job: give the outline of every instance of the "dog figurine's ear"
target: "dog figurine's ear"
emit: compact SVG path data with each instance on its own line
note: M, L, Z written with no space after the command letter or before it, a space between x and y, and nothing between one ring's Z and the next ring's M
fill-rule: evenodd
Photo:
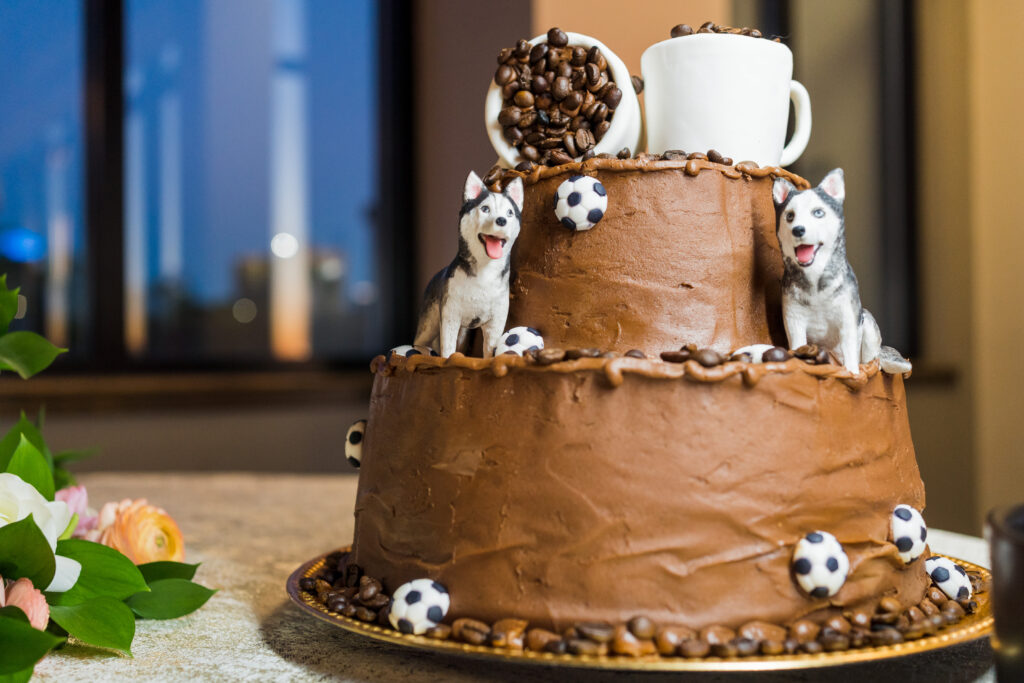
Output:
M781 206L797 188L786 178L778 177L774 182L772 192L774 202L776 206Z
M828 173L822 181L819 186L825 193L834 199L839 202L843 202L845 195L844 171L840 168L836 168Z
M522 179L517 177L505 187L505 191L506 193L516 206L519 211L522 211L524 199L524 187Z
M468 202L477 198L485 189L483 182L475 172L470 171L465 184L463 200L464 202Z

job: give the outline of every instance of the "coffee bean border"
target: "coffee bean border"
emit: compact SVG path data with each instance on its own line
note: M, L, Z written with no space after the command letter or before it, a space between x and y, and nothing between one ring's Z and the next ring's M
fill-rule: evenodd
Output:
M894 597L882 597L874 611L845 611L820 623L802 618L788 627L755 619L736 629L716 624L697 630L679 626L660 626L641 614L621 624L584 621L558 632L530 626L528 621L510 616L491 624L472 618L457 618L450 624L440 623L423 634L435 640L450 640L499 649L581 655L635 657L651 656L688 658L719 657L734 658L758 655L809 654L897 644L933 635L977 611L979 603L974 599L951 600L933 583L919 603L904 610ZM391 601L379 580L365 575L359 566L349 561L349 553L340 551L328 555L317 574L299 580L299 589L311 595L327 612L392 629L388 617ZM967 571L975 594L988 592L989 583L978 571Z

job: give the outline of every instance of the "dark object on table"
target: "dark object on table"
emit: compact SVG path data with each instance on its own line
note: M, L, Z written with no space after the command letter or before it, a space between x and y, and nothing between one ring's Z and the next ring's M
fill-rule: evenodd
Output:
M988 514L986 532L990 545L992 576L992 607L995 620L995 634L992 640L996 660L997 680L1002 681L1024 681L1024 504L1011 507L996 508Z

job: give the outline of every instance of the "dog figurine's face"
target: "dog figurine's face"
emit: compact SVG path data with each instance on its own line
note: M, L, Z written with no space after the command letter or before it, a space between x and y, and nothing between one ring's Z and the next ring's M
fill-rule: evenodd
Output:
M806 270L808 274L821 272L829 261L836 247L842 243L844 235L843 221L844 179L842 169L835 169L826 176L818 187L798 192L794 185L784 178L777 178L773 186L773 198L778 211L777 235L786 265Z
M482 181L474 172L470 172L465 185L462 209L460 213L460 237L478 264L485 264L492 260L500 260L507 256L520 231L521 210L523 205L524 191L522 180L518 177L508 185L503 192L498 193L487 190Z

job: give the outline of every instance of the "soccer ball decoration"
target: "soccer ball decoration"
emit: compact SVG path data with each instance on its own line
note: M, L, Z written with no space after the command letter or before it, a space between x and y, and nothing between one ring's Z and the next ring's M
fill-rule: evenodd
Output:
M797 543L794 550L792 566L797 583L810 596L816 598L830 597L836 594L844 584L849 571L849 560L840 543L832 534L822 531L816 531L808 534Z
M394 593L388 616L391 625L402 633L420 635L441 622L448 611L450 604L450 597L446 588L439 583L430 579L425 578L414 580L401 585Z
M513 327L502 336L495 350L495 356L512 353L521 357L527 351L544 349L544 341L538 330L531 327Z
M422 355L439 356L438 352L431 348L423 347L418 347L410 345L403 345L393 348L389 351L388 356L389 359L395 355L407 358L417 355Z
M902 503L894 509L891 516L891 531L893 541L897 548L899 556L904 564L910 564L923 554L926 546L927 529L921 514L915 509Z
M348 461L354 468L359 468L361 464L362 450L362 445L367 422L364 418L353 423L348 430L345 442L345 454Z
M955 600L968 599L973 596L971 583L963 567L946 558L937 556L928 558L925 562L925 569L936 586L951 599Z
M604 187L596 178L580 175L576 175L561 183L554 196L554 211L560 223L570 230L580 231L592 229L603 217L607 209L607 195Z

